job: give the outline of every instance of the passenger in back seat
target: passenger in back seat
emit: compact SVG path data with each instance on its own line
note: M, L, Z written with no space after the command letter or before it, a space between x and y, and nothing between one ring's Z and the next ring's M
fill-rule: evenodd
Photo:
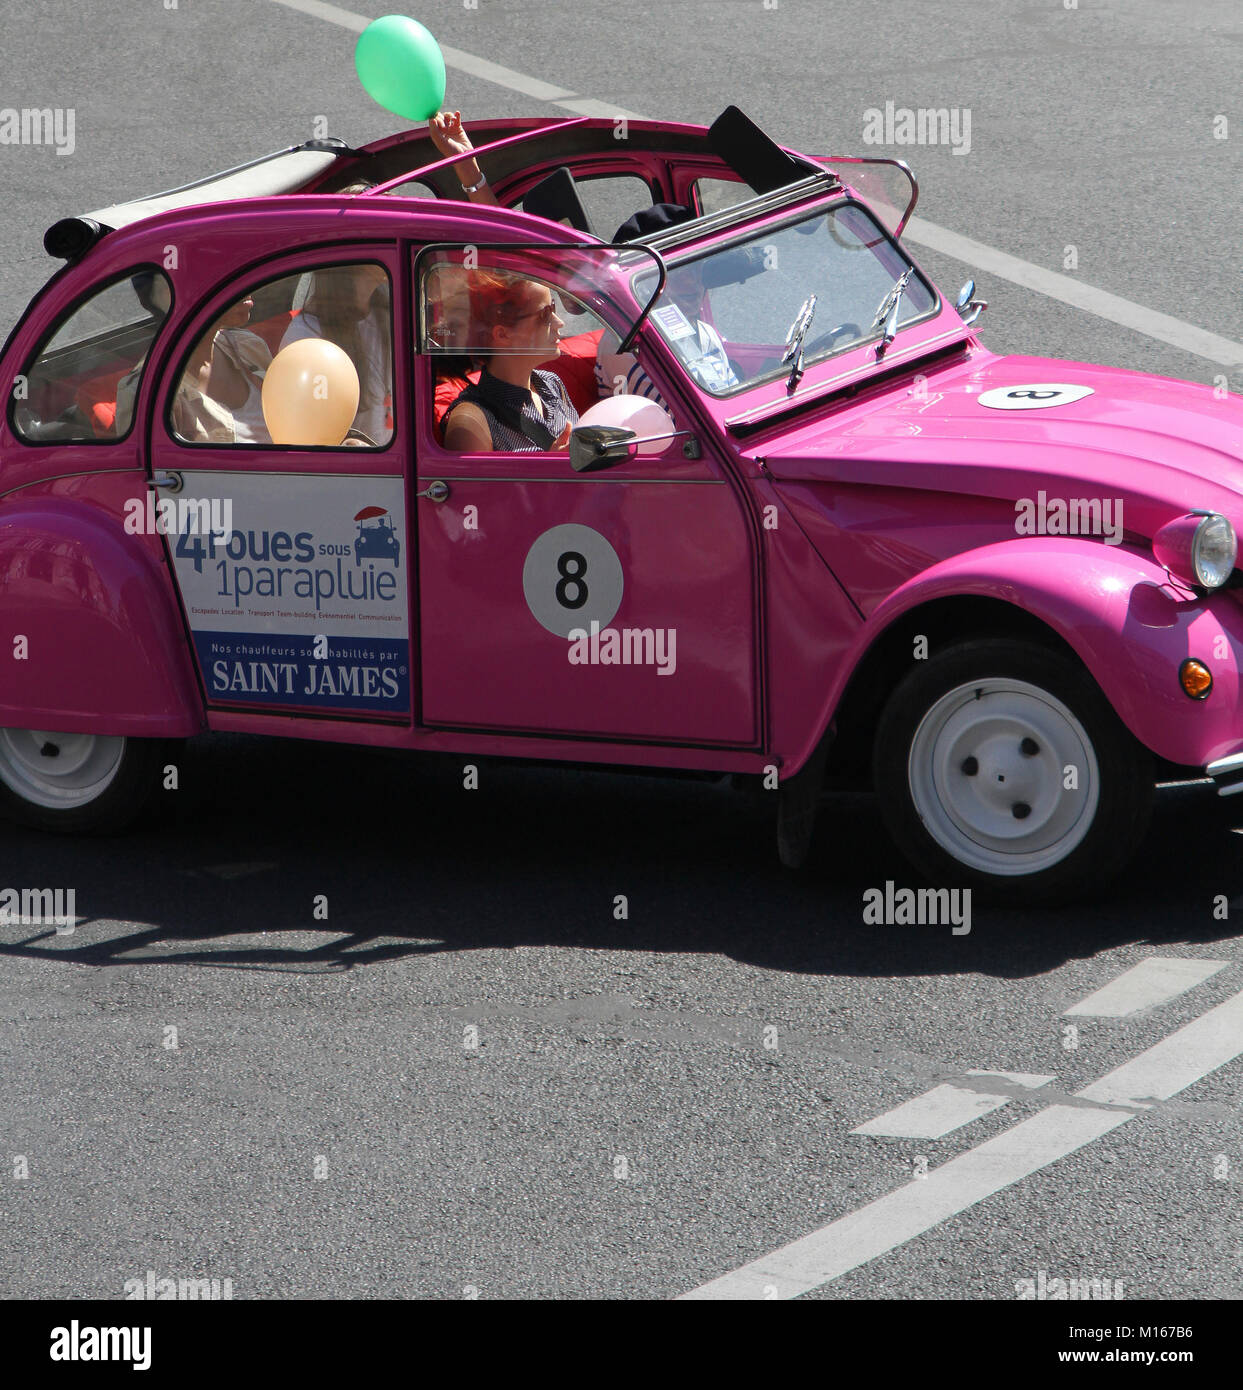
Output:
M188 360L173 405L173 425L177 437L192 443L270 443L262 413L261 398L262 380L272 355L260 336L245 330L254 304L248 296L229 308L198 342ZM120 438L129 431L138 387L145 364L145 356L117 383L113 435ZM169 309L167 289L163 280L149 272L132 277L136 298L150 314L162 317Z
M387 445L393 434L390 314L387 274L381 265L368 263L325 268L313 272L311 293L302 311L290 324L281 341L281 349L304 338L325 338L340 347L350 358L357 370L360 390L359 403L353 427L375 445Z
M178 438L197 443L271 443L262 410L262 381L272 357L266 343L256 334L245 329L254 306L249 295L231 306L197 343L188 360L173 405L173 425Z
M253 300L247 296L227 312L215 327L206 379L200 388L233 416L234 443L269 443L270 439L262 409L262 385L272 354L261 337L245 328L253 311Z

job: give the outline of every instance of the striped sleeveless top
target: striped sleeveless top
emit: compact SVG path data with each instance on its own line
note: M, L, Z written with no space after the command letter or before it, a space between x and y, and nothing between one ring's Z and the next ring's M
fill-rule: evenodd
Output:
M578 414L568 397L564 384L554 372L537 369L531 373L532 386L544 407L543 419L538 413L529 391L500 380L485 369L478 384L469 386L456 398L445 415L442 424L447 429L449 415L461 402L471 402L481 409L488 424L493 450L532 452L549 450L567 425L577 424ZM516 427L520 420L531 432L530 436Z

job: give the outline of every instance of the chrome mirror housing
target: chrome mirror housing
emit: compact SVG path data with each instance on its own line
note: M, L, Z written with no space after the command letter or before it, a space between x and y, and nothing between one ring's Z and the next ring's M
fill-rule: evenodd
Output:
M955 307L959 312L965 327L974 324L981 314L988 306L986 301L974 299L976 286L974 279L968 279L961 288L955 302Z
M576 471L593 471L611 466L629 458L631 444L637 440L636 431L617 427L595 426L577 426L572 430L569 442L569 450L572 468Z

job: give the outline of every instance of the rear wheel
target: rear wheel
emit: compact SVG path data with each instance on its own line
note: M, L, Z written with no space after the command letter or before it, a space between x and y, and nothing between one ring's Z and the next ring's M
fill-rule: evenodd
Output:
M137 816L157 785L161 771L175 746L169 741L36 730L0 729L0 811L22 824L54 832L88 834L121 830Z
M993 639L960 643L912 669L891 696L878 725L875 752L876 785L887 826L903 853L935 883L974 886L991 900L1024 903L1062 899L1097 890L1125 865L1143 838L1151 808L1154 774L1151 755L1127 732L1087 672L1062 654L1020 641Z

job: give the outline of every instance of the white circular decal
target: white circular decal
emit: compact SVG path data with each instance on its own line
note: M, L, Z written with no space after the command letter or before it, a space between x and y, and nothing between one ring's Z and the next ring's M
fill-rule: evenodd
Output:
M534 618L548 631L565 639L575 628L590 632L593 621L603 628L611 621L621 604L624 587L622 566L613 546L600 532L580 524L562 524L545 531L531 546L523 567L523 587L526 603Z
M1093 389L1086 386L1062 383L1035 383L993 388L982 393L978 398L979 404L988 408L1014 410L1039 409L1063 405L1083 398L1093 393Z

